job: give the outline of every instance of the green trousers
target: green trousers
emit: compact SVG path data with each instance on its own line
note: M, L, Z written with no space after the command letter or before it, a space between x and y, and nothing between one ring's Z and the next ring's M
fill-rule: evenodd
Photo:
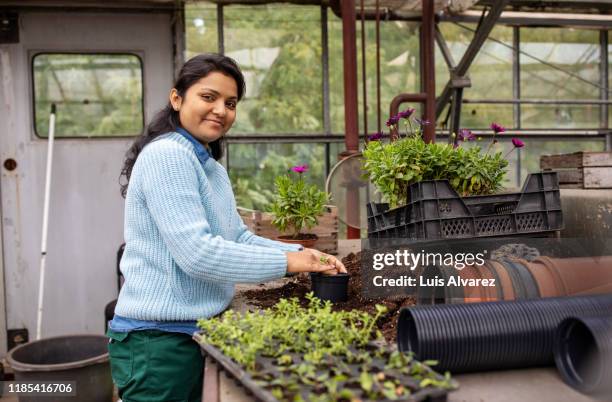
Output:
M203 380L203 358L198 345L189 335L155 330L133 331L128 333L116 332L109 329L106 335L110 338L108 346L112 378L119 391L119 397L125 402L201 402Z

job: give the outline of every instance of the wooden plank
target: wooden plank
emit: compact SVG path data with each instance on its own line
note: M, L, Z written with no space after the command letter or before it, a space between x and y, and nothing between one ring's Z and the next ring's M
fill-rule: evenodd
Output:
M218 369L217 365L214 360L207 356L204 359L204 375L202 395L203 401L210 402L219 402L219 376Z
M337 207L333 206L328 206L327 211L324 215L318 218L318 225L307 231L310 233L316 234L319 238L313 247L329 254L337 254L337 240L338 226ZM273 215L269 213L258 211L250 211L238 210L245 224L252 232L259 236L274 239L283 234L272 225Z
M612 188L612 168L606 167L584 167L584 189L603 188Z
M560 186L558 186L562 189L583 189L583 184L581 183L560 183Z
M548 169L567 168L577 168L582 166L582 152L579 152L570 154L550 155L542 155L540 158L540 167L544 170Z
M612 152L585 152L583 156L583 161L582 165L585 167L612 167Z
M583 174L582 169L574 169L570 170L557 170L560 184L575 183L582 184L583 180Z
M541 169L556 169L588 167L597 167L612 166L612 152L577 152L570 154L548 155L541 156L540 161L540 165Z

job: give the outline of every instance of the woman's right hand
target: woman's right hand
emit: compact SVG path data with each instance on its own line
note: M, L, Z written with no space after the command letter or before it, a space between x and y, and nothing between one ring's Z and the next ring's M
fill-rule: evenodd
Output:
M334 275L338 273L347 273L346 269L342 263L334 256L312 249L307 248L302 251L292 252L286 252L287 260L287 273L314 272L319 272Z

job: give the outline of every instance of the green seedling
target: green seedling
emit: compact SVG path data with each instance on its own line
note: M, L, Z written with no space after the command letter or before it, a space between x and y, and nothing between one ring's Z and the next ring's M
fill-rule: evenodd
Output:
M427 365L413 360L413 356L395 351L374 350L370 342L381 338L375 323L388 312L384 306L376 306L376 312L373 316L361 311L333 311L331 303L319 300L311 293L306 296L307 307L301 307L297 298L281 299L274 307L262 311L239 314L229 310L220 317L197 321L202 331L202 341L214 346L245 369L259 385L281 400L300 400L305 388L309 394L306 400L336 401L349 400L349 396L362 394L373 400L403 398L420 389L413 385L400 383L393 371L411 376L423 388L451 388L453 384L449 376L442 378ZM275 365L276 373L262 374L260 358ZM381 371L372 367L376 359L383 361L385 369ZM356 373L353 368L356 363L362 368Z

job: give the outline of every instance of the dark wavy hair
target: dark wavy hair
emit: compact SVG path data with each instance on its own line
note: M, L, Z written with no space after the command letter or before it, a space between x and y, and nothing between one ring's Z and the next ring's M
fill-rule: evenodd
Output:
M187 90L199 80L212 72L220 72L231 77L236 81L238 93L238 101L242 98L246 90L244 77L236 62L232 59L223 55L211 53L209 54L201 54L190 59L182 67L174 86L180 96L184 97ZM166 106L155 115L143 134L138 137L127 152L125 161L121 172L120 179L125 176L126 182L121 184L121 195L125 198L133 167L139 154L146 145L162 134L174 131L180 126L179 115L168 102ZM223 155L223 137L208 144L214 159L218 160Z

